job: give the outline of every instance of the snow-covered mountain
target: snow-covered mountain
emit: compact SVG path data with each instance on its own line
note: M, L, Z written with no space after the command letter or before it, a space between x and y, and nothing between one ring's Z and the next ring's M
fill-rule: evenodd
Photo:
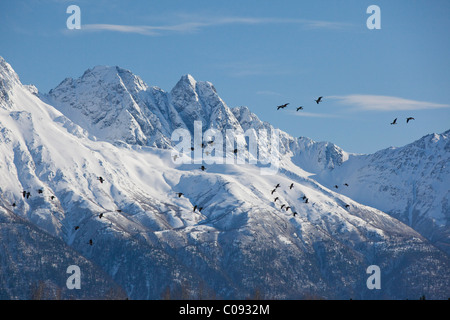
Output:
M314 142L306 138L294 138L280 131L279 154L281 158L277 175L261 175L259 166L250 164L208 164L203 172L197 163L176 164L173 160L171 134L176 129L194 130L193 121L202 121L203 129L234 130L238 132L261 129L274 130L268 123L262 122L245 107L231 109L221 100L212 84L184 76L170 93L147 85L130 72L116 67L94 67L77 80L67 79L46 95L39 94L33 86L23 86L11 66L0 57L0 213L8 216L0 225L2 229L14 229L14 237L1 233L0 279L11 279L3 282L2 298L28 299L31 295L18 276L10 277L13 268L18 275L26 265L35 282L52 283L54 290L64 289L67 264L79 264L83 275L97 272L103 287L97 291L82 288L83 295L95 297L113 287L114 296L122 296L118 284L131 299L188 298L246 298L258 292L265 298L296 298L319 297L343 299L354 298L417 298L422 295L433 298L449 298L450 258L411 228L378 209L363 205L320 184L310 177L314 169L328 170L344 165L351 156L332 144ZM368 290L366 268L376 264L382 269L382 290ZM50 265L41 260L47 256L65 258ZM39 232L39 240L29 238L30 228ZM93 278L86 277L90 287L95 285ZM24 252L17 256L10 252Z
M314 171L318 173L316 179L323 184L332 188L337 184L340 192L356 201L380 209L412 227L450 255L450 130L440 134L431 134L403 147L385 149L370 155L353 155L340 165L330 170Z
M117 143L124 142L131 145L150 146L162 148L169 148L173 146L171 139L173 131L177 129L186 129L194 136L194 122L200 120L203 132L213 129L219 131L225 138L227 129L233 130L233 137L254 130L256 134L261 130L265 130L269 136L275 130L268 122L263 122L246 107L229 108L219 96L211 82L198 82L190 75L184 75L169 93L157 87L149 87L140 78L129 71L116 67L98 66L88 70L78 79L68 78L47 94L39 94L42 100L54 106L75 123L88 131L92 138ZM348 158L348 154L331 143L318 143L306 138L294 138L282 131L276 130L280 135L279 149L269 150L277 154L294 156L293 161L309 171L328 169L338 166ZM259 150L265 148L264 142L257 141Z

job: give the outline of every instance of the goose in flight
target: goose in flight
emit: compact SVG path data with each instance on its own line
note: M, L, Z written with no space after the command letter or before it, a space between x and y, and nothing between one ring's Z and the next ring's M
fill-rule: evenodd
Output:
M287 107L289 104L290 103L286 103L286 104L281 105L277 107L277 110L283 109Z
M409 123L409 121L414 120L416 120L412 117L409 117L405 120L407 120L407 123Z
M391 124L392 125L396 125L397 123L397 118L395 119L394 120Z
M321 96L316 100L315 101L318 105L322 100L323 97Z

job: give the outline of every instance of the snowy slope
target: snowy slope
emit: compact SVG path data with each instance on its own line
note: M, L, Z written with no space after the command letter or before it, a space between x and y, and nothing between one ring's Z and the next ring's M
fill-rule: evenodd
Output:
M291 160L292 150L305 145L283 133L280 149L284 153L278 174L263 176L258 165L211 164L202 172L199 164L174 164L167 139L169 128L189 128L191 119L203 120L208 128L247 130L245 123L260 121L244 109L228 109L209 83L198 83L190 76L183 77L170 94L148 87L131 74L120 69L97 67L85 73L86 80L66 80L43 100L56 103L59 110L38 98L36 91L22 85L9 65L0 58L0 81L3 94L0 106L0 201L14 216L38 228L41 232L62 242L60 255L70 249L98 266L134 299L158 299L169 292L172 298L245 298L260 290L266 298L301 298L315 296L330 298L416 298L426 293L427 297L448 298L450 259L408 226L380 211L360 204L319 184ZM348 155L329 144L321 144L312 153L323 160L319 167L332 167ZM378 264L383 271L383 291L369 291L366 286L366 267ZM27 296L21 287L10 287L7 296ZM7 263L21 265L20 256ZM28 199L21 194L25 190L32 194ZM2 237L3 246L12 247ZM290 210L281 209L282 204L290 206ZM159 141L165 148L154 148ZM310 203L304 203L303 196L308 197ZM275 184L281 186L272 194ZM193 211L195 205L203 211Z

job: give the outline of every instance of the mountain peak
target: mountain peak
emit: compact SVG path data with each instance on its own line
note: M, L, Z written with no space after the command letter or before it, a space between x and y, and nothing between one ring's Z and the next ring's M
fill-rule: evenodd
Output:
M197 82L191 74L186 74L181 77L180 82L186 83L195 88Z
M117 66L108 66L100 65L89 69L85 71L83 75L77 80L82 83L86 83L89 85L93 85L97 84L103 86L115 86L120 85L133 92L145 91L148 87L141 78L137 76L130 71Z
M187 91L192 92L196 92L197 82L192 75L188 74L184 75L183 75L177 83L172 90L172 92Z
M0 108L8 109L10 104L11 99L10 94L11 96L11 91L13 87L22 85L20 81L18 76L9 63L7 63L0 55Z
M6 83L12 84L11 83L21 84L18 76L9 63L6 62L3 57L0 56L0 88L1 88L6 85Z

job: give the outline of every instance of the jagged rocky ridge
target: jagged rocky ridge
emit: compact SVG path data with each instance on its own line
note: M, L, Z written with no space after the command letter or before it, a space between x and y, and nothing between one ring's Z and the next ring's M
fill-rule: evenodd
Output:
M313 169L329 170L343 164L349 155L331 144L314 142L306 138L295 139L281 131L280 153L282 157L279 174L271 176L261 176L259 168L253 165L209 165L204 173L197 164L173 164L170 148L170 132L178 127L193 130L191 120L202 120L204 130L210 128L243 130L271 126L258 120L247 108L229 109L219 97L211 84L197 82L190 76L184 76L170 93L147 86L130 72L114 67L95 67L76 80L67 79L47 95L36 95L36 91L21 84L11 67L1 59L0 77L3 95L0 111L0 199L3 209L35 226L39 231L64 243L54 255L67 256L68 249L97 266L132 299L158 299L164 296L191 298L246 298L258 291L266 298L305 298L309 297L342 298L416 298L424 294L429 297L447 298L450 279L448 256L436 248L418 233L403 223L376 209L362 205L310 179ZM36 254L5 260L3 250L0 259L19 270L25 264L33 266L42 254L41 243L15 243L15 250L27 251L27 246L35 246ZM20 285L20 277L2 273L9 280L4 298L30 299L29 290ZM378 264L383 272L383 290L373 291L366 288L366 267ZM66 271L63 263L46 273L30 268L34 281L52 281ZM91 287L104 278L85 279ZM4 220L2 227L15 228L11 220ZM291 205L292 211L280 210L280 203ZM17 233L23 240L28 231L17 228ZM282 185L273 196L270 192L278 182ZM22 196L23 189L32 193L28 200ZM191 210L194 205L205 208L200 212ZM303 203L303 194L309 198L310 204ZM2 237L1 241L8 248L12 246ZM100 175L105 178L104 184L96 180ZM85 294L95 296L87 287ZM279 196L280 202L274 203L274 196ZM296 165L303 163L307 172ZM176 192L184 193L180 199Z

